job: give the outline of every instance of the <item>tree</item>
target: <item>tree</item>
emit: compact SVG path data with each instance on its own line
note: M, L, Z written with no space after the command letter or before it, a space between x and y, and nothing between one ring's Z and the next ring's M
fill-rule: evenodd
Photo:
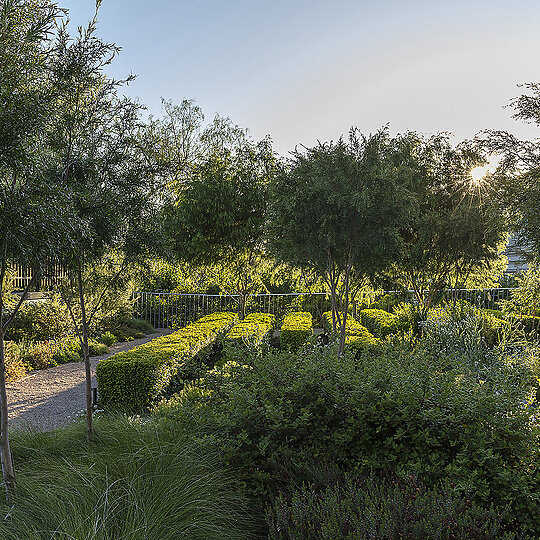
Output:
M205 117L201 108L192 100L185 99L178 105L162 98L163 118L150 117L148 122L142 130L141 149L152 163L158 164L162 180L174 190L184 183L189 182L192 168L201 163L215 153L224 153L240 146L247 141L247 130L233 124L229 118L216 115L210 123L204 124Z
M477 143L489 153L499 155L501 159L493 175L500 183L501 187L499 196L501 201L501 210L507 217L517 246L522 248L523 254L531 258L539 257L540 251L540 215L538 211L540 204L540 139L522 141L506 131L488 130L477 136ZM528 83L523 86L530 92L513 99L510 104L514 109L514 119L540 126L540 83Z
M277 177L272 187L271 209L268 230L268 241L273 251L279 259L294 266L313 270L322 275L331 293L334 331L339 326L340 336L339 350L343 353L348 307L363 281L386 267L398 257L401 246L399 228L403 226L407 207L405 197L396 184L397 170L388 158L389 140L385 129L367 137L352 128L347 141L341 139L334 143L322 143L303 152L295 151L289 165Z
M496 184L488 179L474 181L471 175L471 169L485 164L485 157L470 144L465 142L453 148L446 134L439 134L426 139L414 133L407 133L394 139L395 158L407 164L408 174L402 176L401 180L414 201L408 226L401 229L404 245L403 254L393 273L398 275L405 288L412 288L419 303L427 310L446 287L456 287L467 280L469 276L498 263L506 239L505 224L497 204Z
M148 254L149 243L157 238L158 229L153 196L154 165L140 152L140 106L117 94L118 87L124 82L108 79L103 73L104 66L111 62L119 49L113 44L107 44L95 36L96 18L84 29L79 29L79 35L72 42L65 27L61 29L57 50L57 63L62 92L58 105L60 111L54 129L50 134L50 147L57 160L57 167L50 172L70 199L75 224L62 248L61 260L69 276L68 282L62 290L81 343L86 373L86 415L88 440L92 437L92 393L88 343L90 326L105 298L107 290L115 284L132 261ZM109 279L101 280L100 290L93 289L94 296L91 301L89 283L99 281L97 275L107 261L111 264Z
M15 477L9 444L7 397L5 383L5 360L4 335L33 284L31 280L13 307L6 308L4 292L10 264L15 262L39 268L44 259L56 253L59 241L69 229L69 205L56 185L49 183L44 171L48 162L48 154L43 148L41 135L51 121L51 111L57 96L57 81L54 70L54 45L50 39L57 19L62 13L55 3L45 0L4 0L0 9L0 431L0 449L4 482L9 495L14 491Z
M263 256L263 232L266 215L268 186L274 174L275 160L269 139L265 139L256 144L247 141L233 151L227 150L216 152L193 168L188 183L177 186L177 200L166 209L173 250L180 258L205 264L218 263L227 267L239 297L239 311L244 317L246 300L258 283L256 270Z

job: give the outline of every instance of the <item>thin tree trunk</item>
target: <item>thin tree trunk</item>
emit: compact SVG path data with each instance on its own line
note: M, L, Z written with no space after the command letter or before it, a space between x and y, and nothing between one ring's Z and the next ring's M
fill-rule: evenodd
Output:
M2 317L0 313L0 452L3 476L5 484L8 500L14 494L15 486L15 473L9 444L8 421L8 414L7 395L5 377L5 360L4 337L4 331L2 327ZM4 307L0 304L0 310ZM0 293L2 292L0 286Z
M339 355L343 354L345 346L346 332L346 326L348 313L349 297L349 287L351 267L352 265L349 263L345 273L345 296L342 308L342 312L343 314L341 323L340 336L339 346L338 353Z
M86 402L87 440L91 441L93 437L92 412L92 397L91 374L88 340L88 325L86 315L86 309L83 289L82 270L81 262L79 260L78 267L78 288L81 311L82 346L85 369Z

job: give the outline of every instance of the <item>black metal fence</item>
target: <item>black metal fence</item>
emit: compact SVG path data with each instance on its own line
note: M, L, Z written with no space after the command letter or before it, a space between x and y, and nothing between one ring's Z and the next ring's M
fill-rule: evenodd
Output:
M173 293L135 292L134 297L134 317L149 321L155 328L179 328L207 314L218 311L238 311L239 295L182 294ZM262 294L249 296L246 306L246 312L265 312L275 314L279 321L288 311L309 311L313 316L315 321L319 320L322 313L331 309L330 295L324 293L292 293L288 294ZM464 300L478 307L496 309L500 307L501 300L509 300L513 289L505 288L490 289L449 289L441 292L434 300L438 303L442 300ZM377 302L377 307L388 309L400 302L420 302L414 291L364 291L358 294L352 305L353 314L358 310L366 307L373 302ZM429 291L424 297L428 297Z

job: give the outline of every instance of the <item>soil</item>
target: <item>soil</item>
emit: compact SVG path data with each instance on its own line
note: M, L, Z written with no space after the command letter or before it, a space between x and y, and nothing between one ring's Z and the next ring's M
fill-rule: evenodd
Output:
M65 426L84 411L86 405L84 364L77 362L32 372L23 378L7 384L9 419L9 427L22 428L28 428L40 431L49 431ZM98 362L118 352L128 350L136 346L172 332L172 330L163 330L126 343L118 343L110 347L108 354L91 358L92 384L93 388L97 386L95 378L95 369Z

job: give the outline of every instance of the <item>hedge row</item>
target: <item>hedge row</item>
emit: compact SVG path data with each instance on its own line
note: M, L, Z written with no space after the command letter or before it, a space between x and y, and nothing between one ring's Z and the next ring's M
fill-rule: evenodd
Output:
M285 316L281 329L280 338L280 344L282 349L288 349L293 351L298 350L303 343L313 334L313 322L311 313L307 312L292 312Z
M381 309L364 309L359 312L360 314L361 323L375 336L382 339L388 335L397 333L407 329L401 320L394 314Z
M250 345L256 347L261 345L265 339L269 337L275 327L276 319L273 314L265 313L251 313L233 327L225 337L224 342L224 347L234 346L234 347Z
M346 328L346 343L355 348L376 344L378 340L369 331L369 330L362 325L349 314L347 317ZM323 313L322 320L323 327L327 333L331 333L332 329L332 312L330 311Z
M238 314L223 312L209 315L167 336L163 336L145 344L136 347L128 351L118 353L102 361L97 365L96 372L100 401L105 408L125 412L139 412L150 406L168 386L171 380L185 361L211 346L218 337L228 331L238 321Z

